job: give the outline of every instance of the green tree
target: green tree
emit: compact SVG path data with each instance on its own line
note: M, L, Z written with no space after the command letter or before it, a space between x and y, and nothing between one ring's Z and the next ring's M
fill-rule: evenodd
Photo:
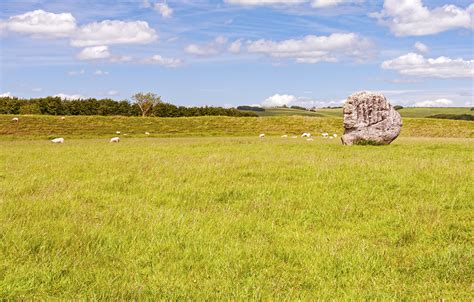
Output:
M142 117L148 116L151 114L152 110L156 105L161 103L161 97L153 93L138 93L134 95L133 94L132 98L139 107L141 111L142 115Z

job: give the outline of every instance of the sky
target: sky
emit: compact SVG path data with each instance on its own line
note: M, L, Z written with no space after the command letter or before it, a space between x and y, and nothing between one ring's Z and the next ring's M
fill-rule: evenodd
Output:
M171 0L121 0L117 1L93 0L0 0L0 95L25 98L55 95L68 99L92 97L98 98L129 99L137 92L155 92L165 101L176 105L195 106L209 105L231 107L241 105L277 106L292 105L310 107L340 106L345 99L354 92L366 90L384 93L392 104L407 106L474 106L474 3L470 0Z

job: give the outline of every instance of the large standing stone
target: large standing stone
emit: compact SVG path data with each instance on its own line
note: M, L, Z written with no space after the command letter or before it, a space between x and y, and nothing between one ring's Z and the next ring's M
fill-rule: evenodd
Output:
M400 115L387 100L384 95L371 92L359 92L350 96L346 101L343 112L344 114L344 124L345 132L341 139L343 144L349 145L361 143L390 144L393 140L397 138L400 132L402 124L402 120Z

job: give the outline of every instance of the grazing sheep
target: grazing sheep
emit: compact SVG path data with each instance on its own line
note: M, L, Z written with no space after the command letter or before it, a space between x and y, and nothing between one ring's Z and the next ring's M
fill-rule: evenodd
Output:
M335 137L331 136L330 135L329 139L333 139Z
M56 138L52 140L51 141L51 142L56 144L63 143L64 143L64 138Z
M337 134L333 134L333 137L336 138L337 136Z
M150 133L149 132L145 132L145 135L150 135Z
M293 139L296 139L298 137L296 136L292 136Z
M111 139L110 142L111 143L119 143L120 142L120 138L119 137L115 137Z
M310 141L314 141L314 139L312 138L308 138L305 140Z
M11 121L14 122L18 122L19 120L19 118L15 117L14 118L13 117Z
M120 135L122 133L120 131L116 131L116 134Z
M309 138L310 136L311 138L311 134L309 133L304 133L300 136L304 138L305 137Z
M327 133L322 133L323 138L328 138L329 134Z
M288 138L288 135L282 135L281 138Z
M260 133L259 138L264 138L265 136L265 134L261 134Z
M61 120L65 120L65 117L63 116L62 115Z

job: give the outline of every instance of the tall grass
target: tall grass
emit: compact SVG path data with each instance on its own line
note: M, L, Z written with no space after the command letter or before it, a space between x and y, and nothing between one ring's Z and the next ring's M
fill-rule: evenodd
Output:
M106 139L84 140L68 140L62 146L40 141L0 141L0 298L20 300L81 299L136 300L245 300L249 299L286 300L346 299L351 300L472 300L473 161L474 142L470 139L401 138L389 146L342 146L339 142L326 140L234 138L125 139L119 144L109 144Z

